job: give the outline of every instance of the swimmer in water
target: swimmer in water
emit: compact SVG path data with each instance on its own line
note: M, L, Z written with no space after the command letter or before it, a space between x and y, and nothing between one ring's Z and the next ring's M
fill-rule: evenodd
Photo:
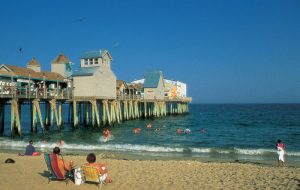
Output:
M187 134L190 134L191 132L192 131L188 128L187 128L183 131Z
M177 128L176 131L177 134L180 134L184 131L180 128Z
M146 127L149 129L152 128L152 124L150 123L148 124L147 125Z
M201 132L199 133L205 133L205 129L203 128L202 127L199 131Z
M62 140L59 140L57 144L59 148L63 148L61 147L66 143Z
M134 128L133 132L136 134L139 134L141 132L141 128Z
M108 128L106 128L103 132L103 136L106 141L108 141L110 137L110 132Z

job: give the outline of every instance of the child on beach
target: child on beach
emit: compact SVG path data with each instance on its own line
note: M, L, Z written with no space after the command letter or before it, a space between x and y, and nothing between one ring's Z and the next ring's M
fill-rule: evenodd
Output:
M284 148L285 150L285 145L280 141L282 140L278 140L277 143L276 147L277 146L278 162L278 166L284 166L285 164L285 153Z

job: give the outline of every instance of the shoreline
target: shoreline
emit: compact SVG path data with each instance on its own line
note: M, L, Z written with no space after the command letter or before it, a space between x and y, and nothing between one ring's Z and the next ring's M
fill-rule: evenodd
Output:
M62 149L62 156L85 156L89 153L92 152L104 159L121 160L128 160L151 161L159 161L157 160L164 161L195 161L205 163L228 163L251 164L264 166L271 167L277 167L277 162L276 157L272 157L264 160L258 159L241 159L231 158L230 156L206 157L205 156L201 157L179 156L153 155L145 154L141 153L127 152L122 152L107 150L103 151L97 150L82 150L70 151ZM18 155L18 152L22 154L24 150L18 151L20 150L14 150L0 149L0 154L5 154ZM300 168L300 162L296 161L292 161L287 160L286 167ZM49 153L52 151L41 151L41 157L45 152Z
M231 163L209 162L203 162L195 160L134 160L118 158L104 154L96 154L97 158L97 162L105 163L108 167L110 177L113 179L113 183L105 185L104 189L176 189L270 189L295 189L299 188L300 182L300 168L292 167L281 167L269 166L252 163ZM6 172L0 172L1 182L1 189L20 189L21 186L23 190L29 189L33 190L44 189L98 189L97 185L89 184L83 184L77 187L73 182L69 182L67 188L64 182L50 182L48 185L47 170L43 155L37 156L17 156L16 154L0 153L0 170ZM67 155L63 157L67 161L73 160L77 167L85 163L85 156L79 155ZM17 162L13 164L5 164L4 161L8 158L12 158Z

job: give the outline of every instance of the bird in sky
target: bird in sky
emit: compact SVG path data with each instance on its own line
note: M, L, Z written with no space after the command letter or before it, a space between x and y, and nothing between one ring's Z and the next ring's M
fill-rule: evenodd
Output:
M18 50L21 55L23 53L23 49L21 48L18 49Z

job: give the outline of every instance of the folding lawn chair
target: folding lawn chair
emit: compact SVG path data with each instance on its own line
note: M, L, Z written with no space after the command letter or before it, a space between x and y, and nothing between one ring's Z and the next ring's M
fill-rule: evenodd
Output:
M51 180L54 180L65 181L67 186L69 179L73 177L71 172L66 170L65 176L59 169L58 164L58 159L57 155L50 153L52 154L44 154L45 161L48 169L49 174L48 178L48 182L49 184Z

